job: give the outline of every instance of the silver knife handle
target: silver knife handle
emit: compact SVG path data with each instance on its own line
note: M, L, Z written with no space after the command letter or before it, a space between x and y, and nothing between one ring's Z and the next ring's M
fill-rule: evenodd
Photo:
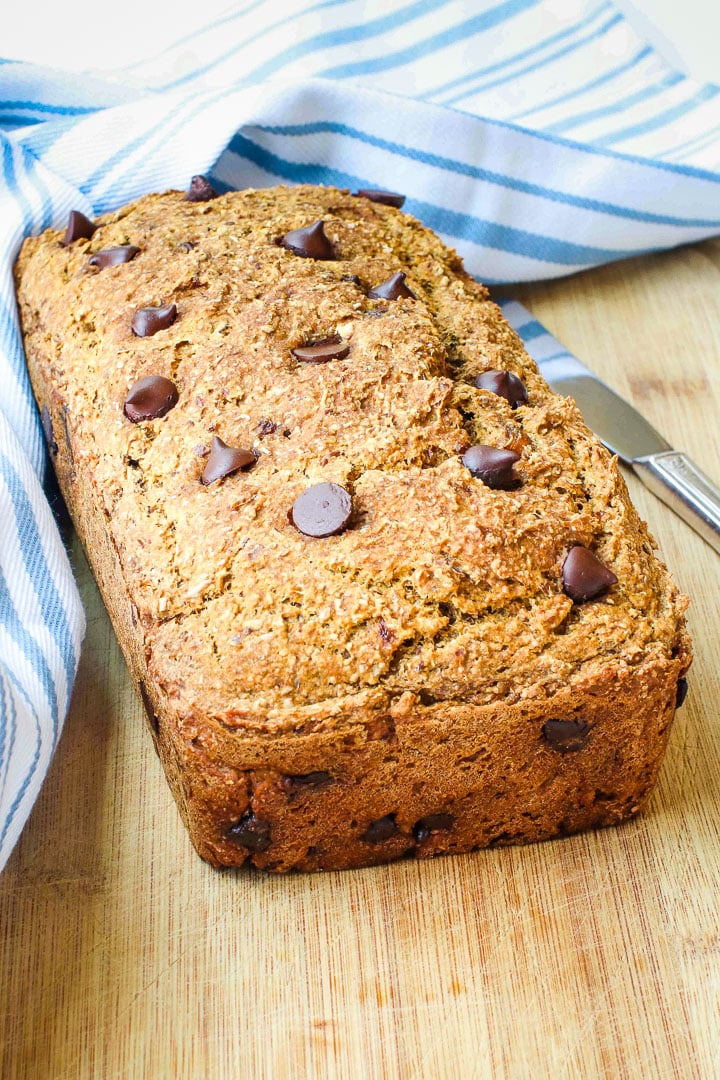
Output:
M633 469L652 492L670 507L711 545L716 551L720 552L720 490L683 453L670 450L632 460Z

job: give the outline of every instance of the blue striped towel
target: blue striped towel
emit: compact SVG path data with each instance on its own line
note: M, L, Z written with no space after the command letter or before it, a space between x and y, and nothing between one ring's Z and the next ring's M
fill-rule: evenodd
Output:
M490 284L564 275L608 261L681 244L720 232L720 90L673 71L610 3L584 0L302 0L289 4L253 0L151 60L103 77L74 76L10 61L0 62L4 98L0 107L2 276L0 284L0 521L0 869L4 864L42 783L66 713L84 630L83 614L66 556L42 490L47 460L28 384L12 289L11 266L25 235L65 224L71 208L95 216L151 190L186 186L191 174L210 171L217 188L306 181L351 187L382 187L407 193L406 207L459 250L469 270ZM563 356L563 349L517 305L506 309L538 358Z

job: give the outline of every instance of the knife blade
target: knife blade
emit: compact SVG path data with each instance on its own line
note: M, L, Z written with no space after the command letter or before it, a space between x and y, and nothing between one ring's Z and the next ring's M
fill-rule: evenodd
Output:
M501 303L504 314L524 340L525 347L538 365L542 375L555 392L574 399L586 423L610 451L629 467L657 497L672 509L716 550L720 553L720 489L682 452L675 450L634 407L594 374L554 338L518 302Z

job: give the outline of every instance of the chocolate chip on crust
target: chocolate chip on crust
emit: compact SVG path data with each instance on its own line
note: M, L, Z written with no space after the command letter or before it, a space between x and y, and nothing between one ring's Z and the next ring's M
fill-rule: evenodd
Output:
M507 370L492 369L478 375L474 381L474 387L488 390L497 395L506 399L513 408L527 403L528 399L527 389L520 378Z
M424 816L416 822L413 828L413 835L418 842L424 841L431 833L441 831L448 831L453 828L454 820L454 816L446 812L441 812Z
M485 445L475 445L466 450L462 457L462 462L469 470L474 477L479 479L488 487L494 490L507 490L515 486L517 481L513 473L513 465L519 460L521 455L515 451L508 449L502 449Z
M579 720L572 720L550 719L543 726L543 735L549 747L554 750L561 753L573 753L582 750L592 729L592 725L585 721Z
M395 835L399 831L395 819L395 815L391 813L373 821L369 824L362 837L364 841L372 844L381 843Z
M96 266L101 270L109 267L123 264L132 261L140 252L140 248L134 245L124 245L101 250L91 255L88 261L89 265Z
M255 454L250 450L242 448L231 447L218 437L214 435L208 461L200 479L202 484L206 486L239 470L245 470L256 463Z
M337 335L292 349L293 356L302 362L318 364L327 362L336 359L344 359L350 351L350 345Z
M140 308L134 312L131 324L133 333L139 337L145 337L152 336L161 330L166 329L174 323L177 317L177 308L175 304L171 304L164 306Z
M63 246L67 246L79 239L87 239L91 238L96 229L95 223L89 220L85 215L78 211L72 210L69 215L68 222L65 235L62 242Z
M406 275L402 272L397 272L384 282L372 288L368 293L368 297L374 299L384 299L393 301L403 298L409 298L416 299L415 295L405 283Z
M258 819L252 811L248 809L239 820L227 830L227 835L233 840L252 851L257 852L265 851L271 844L271 826L269 821Z
M299 531L308 536L319 538L329 537L344 530L352 516L352 502L350 494L340 485L330 482L323 482L310 486L295 500L290 515L292 523Z
M324 223L321 218L312 225L289 231L279 240L279 244L298 256L318 260L333 260L337 257L333 246L324 231Z
M355 194L359 197L364 197L371 201L382 204L392 206L396 208L401 208L406 200L406 196L402 194L378 189L359 189Z
M564 591L575 603L582 603L600 596L619 580L617 576L591 551L580 544L570 548L562 567L562 582Z
M161 417L171 410L177 402L179 397L177 388L171 380L163 376L147 376L139 380L132 386L124 403L124 414L133 424Z
M318 770L309 773L303 774L288 775L283 778L283 785L286 791L290 794L296 793L305 789L316 789L325 787L333 782L333 778L331 774L326 771Z
M205 202L216 198L218 194L213 188L207 179L201 175L196 175L191 178L190 185L185 197L186 201L193 202Z

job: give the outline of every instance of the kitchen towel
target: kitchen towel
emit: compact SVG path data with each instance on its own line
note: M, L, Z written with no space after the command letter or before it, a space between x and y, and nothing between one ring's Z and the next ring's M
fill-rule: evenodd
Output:
M83 614L67 558L44 493L46 451L26 372L12 285L12 265L25 235L64 225L72 208L92 217L152 190L187 186L191 174L209 172L217 189L304 182L391 189L407 194L406 208L458 249L468 269L489 284L563 275L616 259L686 243L720 232L720 88L695 82L667 65L611 3L582 0L257 0L236 6L206 29L121 72L76 75L1 60L0 149L2 156L0 298L0 857L1 870L20 832L50 763L66 715L84 630ZM546 333L518 304L506 309L528 341ZM542 345L548 356L563 351L548 335Z

